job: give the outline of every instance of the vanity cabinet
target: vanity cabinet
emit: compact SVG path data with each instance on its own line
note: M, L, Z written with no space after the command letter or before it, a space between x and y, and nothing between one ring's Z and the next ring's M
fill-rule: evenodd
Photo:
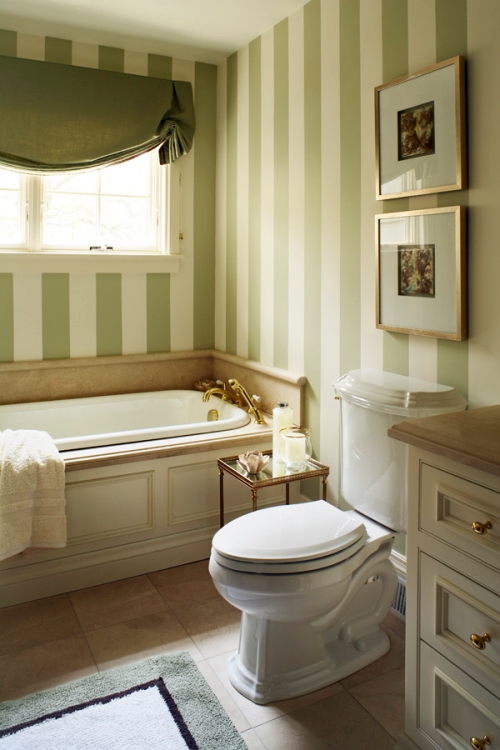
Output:
M487 408L411 421L391 427L388 435L409 444L408 469L407 607L406 616L406 705L405 733L398 743L398 748L500 750L500 407Z

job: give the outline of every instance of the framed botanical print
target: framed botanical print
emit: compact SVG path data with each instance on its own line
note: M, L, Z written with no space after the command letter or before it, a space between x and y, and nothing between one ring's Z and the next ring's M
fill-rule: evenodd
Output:
M376 217L376 327L386 330L461 341L467 337L465 225L465 208L461 206L382 214Z
M458 56L375 88L376 154L376 196L378 200L456 190L466 188L465 94L464 57Z

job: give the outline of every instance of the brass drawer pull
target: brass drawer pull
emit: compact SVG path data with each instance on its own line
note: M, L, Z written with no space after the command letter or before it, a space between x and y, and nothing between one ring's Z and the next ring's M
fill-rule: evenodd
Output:
M470 642L471 640L473 646L480 650L484 650L486 647L486 643L491 641L490 635L486 633L481 636L473 633L470 637Z
M489 521L485 522L487 523L473 522L471 527L473 531L481 535L485 534L488 530L492 528L492 523Z
M481 739L474 737L470 737L470 744L474 750L484 750L486 745L491 745L490 738L486 735L484 735L481 741Z

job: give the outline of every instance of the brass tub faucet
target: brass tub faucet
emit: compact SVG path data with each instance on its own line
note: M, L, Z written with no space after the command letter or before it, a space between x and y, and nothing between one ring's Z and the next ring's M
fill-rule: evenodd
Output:
M247 408L248 412L253 415L254 419L257 424L266 424L265 420L257 405L262 401L259 396L254 395L250 396L246 388L235 379L229 379L229 384L231 387L232 391L228 390L225 383L218 381L218 386L208 389L203 395L203 401L207 403L212 395L220 396L223 401L230 401L241 408Z

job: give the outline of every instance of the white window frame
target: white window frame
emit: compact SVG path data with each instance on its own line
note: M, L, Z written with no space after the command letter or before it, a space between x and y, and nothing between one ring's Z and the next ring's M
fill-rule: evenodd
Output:
M135 248L98 251L82 248L68 250L57 247L41 247L41 215L37 221L33 221L33 211L43 211L43 181L36 175L34 180L30 175L22 175L21 185L21 201L25 208L24 236L22 244L14 246L0 246L0 272L82 272L131 272L165 272L174 273L180 271L179 239L174 234L171 218L179 212L179 190L172 190L173 177L172 171L178 172L176 164L169 166L155 166L154 171L157 194L156 207L157 237L156 250ZM157 160L158 156L155 151L150 157Z

